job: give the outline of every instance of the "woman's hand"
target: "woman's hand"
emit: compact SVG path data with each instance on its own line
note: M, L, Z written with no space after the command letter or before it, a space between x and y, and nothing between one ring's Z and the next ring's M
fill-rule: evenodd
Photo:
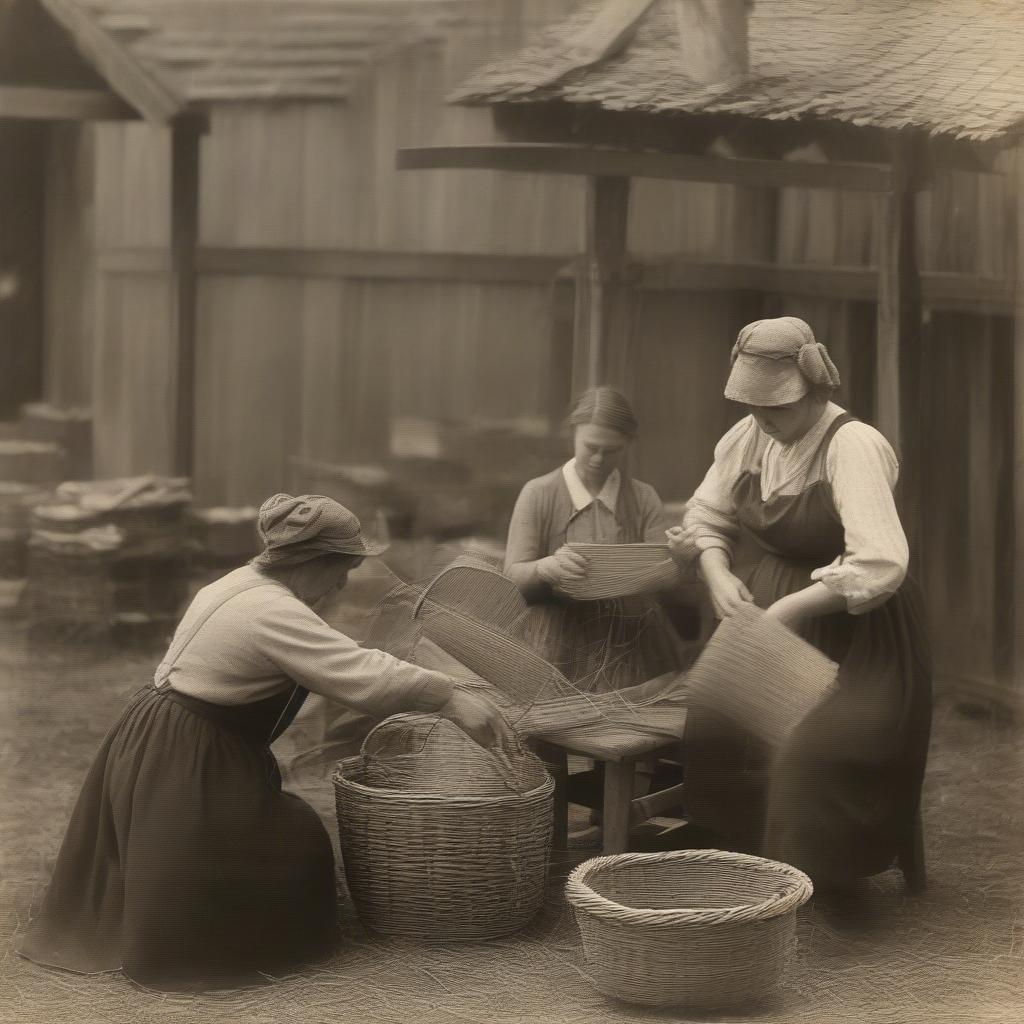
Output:
M766 609L765 615L776 620L792 631L797 632L804 621L805 615L798 602L792 601L788 595L776 601Z
M665 533L670 553L677 562L690 563L699 557L700 550L696 542L696 529L692 527L675 526L668 529Z
M734 615L745 603L753 602L753 597L744 583L732 573L728 556L722 549L712 548L702 552L700 562L701 572L707 585L716 617L720 619Z
M728 617L739 611L744 604L753 602L753 597L745 584L729 570L706 580L716 617L720 619Z
M455 686L450 700L440 709L440 715L457 725L478 744L486 749L498 747L507 751L516 751L520 746L517 736L505 719L498 707L485 697Z
M587 562L583 556L567 545L563 545L552 555L542 559L536 563L537 574L556 590L561 589L566 583L582 579L586 572Z

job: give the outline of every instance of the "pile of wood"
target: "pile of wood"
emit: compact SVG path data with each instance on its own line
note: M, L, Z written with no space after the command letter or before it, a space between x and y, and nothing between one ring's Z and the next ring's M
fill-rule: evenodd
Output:
M191 555L189 527L191 497L186 480L148 476L136 478L66 483L59 486L51 500L32 509L27 604L35 634L45 635L49 630L56 637L79 630L109 632L117 641L131 645L164 642L172 633L187 595Z

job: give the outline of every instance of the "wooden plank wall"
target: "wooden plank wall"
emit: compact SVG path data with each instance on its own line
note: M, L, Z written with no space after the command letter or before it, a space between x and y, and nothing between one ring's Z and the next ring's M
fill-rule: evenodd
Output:
M400 146L491 140L489 111L444 106L443 96L475 64L522 42L527 24L559 16L572 0L494 0L485 14L444 43L419 46L373 68L349 103L217 106L202 146L201 244L222 253L269 254L258 266L204 270L199 291L196 486L205 504L254 502L285 484L290 455L330 461L370 459L385 446L392 416L456 419L554 415L568 402L566 285L548 281L417 279L415 266L386 281L358 268L353 272L297 269L294 253L442 253L547 257L555 269L581 248L582 183L572 178L465 171L397 172L393 155ZM1008 412L1013 400L1007 362L1007 318L981 310L969 315L931 311L926 336L928 430L950 445L930 447L925 499L929 513L920 560L941 670L949 675L1006 678L1005 572L996 560L1008 510ZM173 450L168 274L168 134L145 126L111 126L97 130L96 235L101 250L91 394L96 409L97 469L102 475L169 469ZM634 390L645 424L634 467L668 499L687 498L707 466L716 439L739 413L719 396L736 330L751 318L785 312L806 317L831 348L845 378L840 400L865 420L874 416L874 307L867 301L824 297L809 285L769 299L749 291L644 290L638 298ZM629 247L637 258L778 263L798 268L871 267L877 212L871 196L791 189L781 192L637 180L631 199ZM918 200L920 260L923 270L1006 280L1013 266L1012 191L1005 176L942 172ZM81 401L86 335L81 346L51 343L49 395ZM959 601L973 610L971 624L952 625ZM52 308L52 339L73 337Z
M95 252L95 131L92 126L73 123L49 124L46 167L44 347L45 351L44 398L58 408L88 407L91 403L96 281Z
M43 298L44 260L42 238L44 215L44 177L46 153L46 129L42 125L14 121L0 126L0 281L6 285L0 293L0 420L16 419L21 404L37 399L40 393L43 362Z
M172 344L171 283L168 260L155 258L150 265L112 267L104 256L124 248L166 255L170 240L169 206L170 132L144 124L97 126L96 201L96 239L98 257L94 351L91 393L94 427L94 463L97 476L118 476L144 472L171 473L174 467L175 362Z

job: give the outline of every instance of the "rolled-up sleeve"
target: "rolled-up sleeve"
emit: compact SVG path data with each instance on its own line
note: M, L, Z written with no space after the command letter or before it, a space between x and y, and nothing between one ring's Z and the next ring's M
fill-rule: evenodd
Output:
M437 711L451 698L454 684L447 676L412 665L382 651L362 648L355 641L331 628L310 609L296 602L282 598L268 603L250 626L250 633L262 656L295 682L314 692L364 713L380 717L404 711Z
M684 526L693 529L695 543L701 552L714 548L723 549L731 559L739 532L732 492L742 468L742 459L751 430L756 428L752 417L745 417L723 436L716 446L712 464L690 501L684 519Z
M852 614L864 613L883 603L900 587L906 575L909 557L908 544L896 509L893 492L898 478L898 464L892 448L880 433L866 424L853 421L837 431L831 442L824 469L844 530L844 553L832 563L813 572L811 576L842 596Z

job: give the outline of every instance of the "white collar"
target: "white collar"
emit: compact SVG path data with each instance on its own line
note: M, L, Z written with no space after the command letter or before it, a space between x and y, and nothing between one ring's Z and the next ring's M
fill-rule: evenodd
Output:
M575 459L571 459L563 466L562 471L574 508L578 512L590 506L595 500L601 502L610 512L615 513L621 482L621 475L618 469L614 469L605 482L601 490L597 496L592 496L580 477L576 468Z

